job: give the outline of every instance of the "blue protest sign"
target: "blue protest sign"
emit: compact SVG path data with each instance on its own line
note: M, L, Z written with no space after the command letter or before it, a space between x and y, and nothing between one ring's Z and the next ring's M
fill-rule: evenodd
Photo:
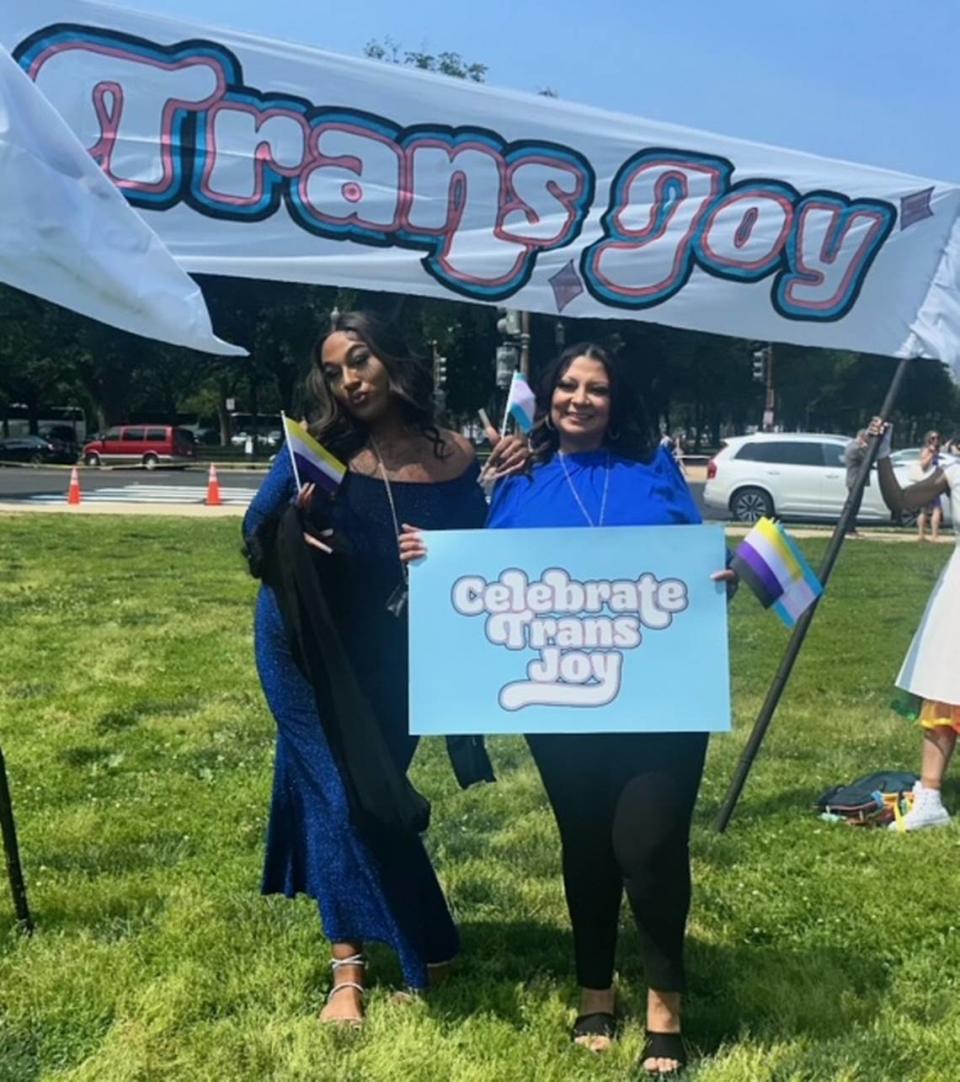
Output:
M411 568L410 615L410 730L416 734L461 734L668 731L727 731L731 724L725 587L709 579L725 562L724 530L716 526L674 526L425 532L428 557Z

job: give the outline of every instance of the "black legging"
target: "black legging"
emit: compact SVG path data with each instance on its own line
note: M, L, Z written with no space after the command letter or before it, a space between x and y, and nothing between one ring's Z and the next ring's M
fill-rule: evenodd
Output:
M625 887L637 925L648 986L662 992L684 990L683 944L690 901L689 831L692 813L702 773L708 737L706 733L645 733L639 734L534 735L526 737L555 814L561 836L565 893L572 925L578 984L589 989L606 989L612 984L620 904Z

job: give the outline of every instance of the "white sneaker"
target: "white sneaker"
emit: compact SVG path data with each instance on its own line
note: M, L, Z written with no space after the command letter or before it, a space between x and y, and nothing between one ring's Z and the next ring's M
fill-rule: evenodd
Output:
M946 826L952 818L942 804L940 790L924 788L919 781L914 787L914 801L911 810L904 816L899 824L895 821L889 825L888 829L911 831L933 827Z

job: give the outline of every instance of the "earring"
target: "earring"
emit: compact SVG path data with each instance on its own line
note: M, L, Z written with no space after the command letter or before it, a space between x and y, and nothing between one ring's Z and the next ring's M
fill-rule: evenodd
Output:
M548 410L544 416L544 426L552 431L555 427L552 420L552 413Z
M612 442L617 442L620 438L620 430L610 427L607 431L607 438Z

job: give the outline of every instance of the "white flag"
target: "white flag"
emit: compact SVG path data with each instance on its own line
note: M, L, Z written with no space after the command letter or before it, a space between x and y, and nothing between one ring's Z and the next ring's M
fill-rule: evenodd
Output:
M126 331L178 345L218 354L245 355L247 351L216 338L200 287L178 265L162 242L102 172L64 121L4 48L0 48L0 281Z

